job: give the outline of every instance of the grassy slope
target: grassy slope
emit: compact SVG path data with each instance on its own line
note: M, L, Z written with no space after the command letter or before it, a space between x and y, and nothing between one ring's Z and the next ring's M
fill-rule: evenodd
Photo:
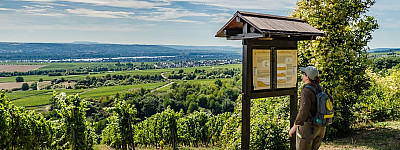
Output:
M212 66L201 67L181 68L158 69L142 70L123 71L109 72L102 73L98 74L84 75L79 75L59 76L37 75L23 76L25 82L33 81L37 81L41 78L46 81L49 81L55 78L59 79L63 77L67 80L71 80L84 79L88 76L97 76L95 77L101 76L105 76L108 74L112 75L115 74L130 74L149 75L160 74L163 72L168 72L164 75L168 76L171 71L175 69L176 70L183 69L185 73L186 72L192 72L196 69L204 69L209 71L210 70L221 68L241 68L241 64L230 64L232 65L227 65L215 66L213 69ZM15 82L15 77L7 77L3 78L0 78L0 83L9 82ZM52 66L47 66L45 67L49 67L53 69L56 65ZM66 65L70 65L67 62Z
M153 89L162 86L166 84L166 82L163 82L159 83L152 83L144 84L132 85L116 86L102 87L91 90L82 94L81 97L84 98L90 98L97 99L101 97L102 96L113 96L117 93L121 93L128 90L136 89L140 88Z
M38 75L20 76L23 77L25 82L34 81L39 81L40 77L41 78L45 81L49 81L55 78L57 78L59 79L63 77L64 79L69 80L73 80L84 79L88 76L94 76L98 77L101 76L105 76L108 74L112 75L117 74L133 74L146 75L150 75L159 74L163 72L170 71L168 70L158 69L154 69L151 71L144 70L128 71L124 71L108 72L97 74L92 74L88 75L88 74L81 75L77 75L59 76L54 76L42 75ZM13 76L15 77L10 77L0 78L0 83L9 82L15 82L15 78L17 77Z
M114 95L119 92L120 93L121 93L128 90L139 88L143 88L142 87L151 89L159 87L167 83L164 82L162 83L153 83L134 85L117 86L103 87L92 89L77 89L79 90L71 89L62 89L52 90L30 91L23 91L11 93L6 94L12 101L16 106L22 106L27 107L44 105L49 104L53 94L53 91L56 91L56 93L64 92L68 95L76 94L78 93L82 93L81 96L83 98L90 98L97 99L102 96L109 96ZM86 91L88 92L83 92Z
M400 150L400 121L389 121L387 122L382 122L374 124L373 127L365 128L357 130L354 134L348 137L333 140L333 141L324 142L319 149L322 150ZM213 150L219 148L204 148L182 147L177 149L192 150ZM105 150L110 148L108 146L102 145L95 145L93 149L100 150ZM147 150L154 149L156 148L137 148L140 150Z
M374 124L373 127L365 128L357 130L356 133L344 138L336 139L332 141L324 142L320 149L323 150L340 150L344 149L359 150L373 150L377 149L382 150L400 150L400 121L390 121L388 122L382 122Z
M128 90L143 87L151 89L158 88L168 83L166 82L162 83L156 83L133 85L104 87L102 87L89 90L90 89L82 90L66 90L60 89L54 90L58 93L62 92L66 92L68 94L74 94L83 92L81 95L82 98L90 98L97 99L103 96L107 96L114 95L118 92L121 93ZM19 92L7 93L7 96L18 106L23 106L27 107L45 105L49 103L53 93L53 90L41 90L39 91L24 91ZM172 68L168 69L157 69L145 70L125 71L121 71L110 73L95 74L90 76L104 76L107 74L132 74L149 75L160 74L163 72L167 72L166 75L174 69ZM240 68L242 64L234 64L232 65L215 66L214 68L211 66L202 67L182 68L173 68L176 69L182 69L186 72L191 72L197 69L204 69L209 71L220 68ZM24 76L25 81L38 81L41 77L45 80L50 80L54 78L62 78L60 77L50 77L46 75L39 76L35 75L29 76ZM187 82L191 82L207 84L215 82L215 79L205 79L203 80L190 80ZM82 79L87 77L87 75L72 75L70 76L63 76L66 80L73 79ZM0 82L14 82L15 78L14 76L9 78L1 78ZM168 86L158 90L157 92L164 92L168 91L170 86ZM63 63L58 65L71 65L67 63L65 64ZM71 64L73 65L66 67L73 67L77 64ZM223 81L230 80L232 79L221 79ZM58 66L56 64L52 64L55 65L50 67ZM90 62L85 64L91 64Z
M74 90L76 89L59 89L55 90L50 90L30 91L22 91L11 93L6 94L12 101L16 106L25 106L23 107L37 106L49 104L51 99L53 95L53 91L55 91L57 93L64 92L69 95L75 94L84 91L84 89Z

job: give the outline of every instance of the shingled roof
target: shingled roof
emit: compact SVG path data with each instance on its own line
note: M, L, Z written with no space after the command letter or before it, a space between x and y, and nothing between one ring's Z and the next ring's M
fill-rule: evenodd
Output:
M214 36L219 37L226 37L235 36L243 34L243 28L244 24L248 24L250 29L248 33L264 37L269 37L273 36L286 37L294 36L301 37L307 37L324 36L324 32L320 31L313 27L308 24L303 20L296 18L287 17L255 13L239 11L217 32L218 33Z

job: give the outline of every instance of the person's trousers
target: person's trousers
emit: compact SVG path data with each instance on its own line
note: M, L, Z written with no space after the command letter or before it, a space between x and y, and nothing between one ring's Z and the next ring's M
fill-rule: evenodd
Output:
M320 147L325 134L326 128L327 127L321 126L316 126L311 124L313 123L309 122L304 122L304 125L299 127L296 132L296 150L316 150Z

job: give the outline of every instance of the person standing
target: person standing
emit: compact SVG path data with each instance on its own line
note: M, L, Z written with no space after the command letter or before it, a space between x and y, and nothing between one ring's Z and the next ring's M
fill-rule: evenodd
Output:
M296 131L296 150L316 150L320 147L326 131L326 126L320 126L314 125L311 120L312 116L316 116L317 110L316 93L310 88L304 88L307 86L313 86L315 89L322 88L321 90L327 93L319 84L320 83L319 72L317 68L313 66L306 67L301 67L300 69L303 73L302 80L305 84L301 92L301 96L299 106L300 104L300 108L293 126L288 133L291 138ZM329 99L333 100L331 96L328 93Z

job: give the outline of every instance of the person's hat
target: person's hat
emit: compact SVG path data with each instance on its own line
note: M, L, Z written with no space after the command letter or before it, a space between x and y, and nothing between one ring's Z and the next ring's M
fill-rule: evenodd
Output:
M300 71L303 71L311 80L315 80L316 78L319 74L319 72L317 68L313 66L308 66L306 67L300 67Z

